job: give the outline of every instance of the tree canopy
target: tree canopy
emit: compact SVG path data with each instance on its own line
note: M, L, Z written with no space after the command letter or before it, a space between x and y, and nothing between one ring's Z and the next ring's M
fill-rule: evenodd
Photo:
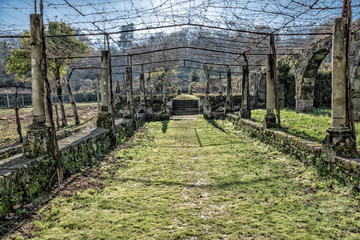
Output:
M88 52L88 46L74 37L70 36L68 37L56 37L46 38L48 62L48 67L53 71L48 71L49 77L54 79L54 71L56 68L56 63L59 67L60 71L60 75L65 75L68 64L76 60L76 59L72 57L76 57L80 54ZM30 42L30 38L23 38L20 43L20 46L12 50L10 55L7 59L7 62L5 68L8 73L13 73L16 79L16 80L25 81L31 80ZM53 21L49 21L47 26L46 33L48 35L68 35L73 34L74 30L64 22ZM30 36L30 31L25 31L22 36ZM73 58L71 59L59 59L55 60L55 58L60 56L66 58Z

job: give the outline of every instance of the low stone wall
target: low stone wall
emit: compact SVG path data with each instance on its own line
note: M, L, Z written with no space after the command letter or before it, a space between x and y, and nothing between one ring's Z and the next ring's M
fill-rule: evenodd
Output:
M351 186L354 191L359 192L360 190L360 159L356 158L336 157L329 159L323 151L322 144L315 143L307 140L302 139L284 132L284 131L277 129L264 129L261 123L254 122L248 119L239 119L239 116L232 114L227 114L227 119L235 125L239 127L249 134L249 136L257 138L264 142L269 144L284 152L292 155L299 159L304 163L315 167L321 176L326 178L335 179L340 183L344 185Z
M59 133L57 133L57 140L60 140L68 137L77 133L81 131L85 128L89 126L85 124L93 119L94 118L92 118L81 124L76 126L72 126L64 130ZM22 145L21 144L17 144L17 145L10 147L2 149L0 149L0 160L3 159L11 157L17 154L21 153L22 149Z
M20 154L6 159L0 160L0 216L6 214L15 205L30 199L39 192L45 189L55 180L51 178L55 171L55 164L53 159L46 157L42 157L29 159ZM59 141L59 147L61 158L63 174L66 177L77 172L87 164L93 161L99 154L107 151L113 147L117 138L119 140L132 135L135 130L145 122L145 114L139 114L136 121L128 119L121 119L116 121L116 128L114 132L107 129L91 129Z

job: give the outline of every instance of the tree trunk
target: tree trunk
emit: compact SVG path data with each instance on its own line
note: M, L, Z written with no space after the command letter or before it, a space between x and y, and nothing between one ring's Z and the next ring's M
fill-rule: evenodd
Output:
M23 139L21 129L21 124L19 114L19 108L20 110L18 103L18 88L20 87L16 86L15 97L15 107L14 105L16 119L17 131L19 135L19 142L22 143L23 141Z
M56 134L55 125L53 119L53 111L51 101L51 91L50 84L47 77L47 66L46 49L46 45L45 28L43 18L43 1L41 0L40 3L40 13L41 19L40 17L41 29L41 40L42 46L41 51L42 57L41 68L45 86L44 91L45 104L46 110L45 112L48 117L51 129L51 142L52 146L51 153L52 156L55 160L56 168L56 172L58 180L58 184L61 185L63 180L62 176L61 159L60 159L58 143L56 138Z
M65 112L62 96L62 88L60 76L60 69L59 65L56 65L56 72L55 76L56 80L56 89L57 95L58 101L59 99L62 121L62 127L68 126L68 125Z
M66 84L68 92L69 98L71 104L74 117L75 123L75 125L79 125L80 123L78 114L77 110L76 103L74 96L73 96L71 87L70 82L70 78L74 70L74 68L70 73Z

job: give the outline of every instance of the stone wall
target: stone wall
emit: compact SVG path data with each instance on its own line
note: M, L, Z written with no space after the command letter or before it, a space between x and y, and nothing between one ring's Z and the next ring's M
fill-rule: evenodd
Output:
M341 184L351 187L356 192L360 192L360 159L354 158L339 157L337 156L331 159L328 158L324 152L321 144L316 143L306 140L297 137L286 133L279 129L264 129L262 124L246 119L239 119L238 115L231 114L227 114L227 119L233 123L236 126L247 132L250 137L254 137L275 147L285 153L290 154L308 165L313 165L317 170L320 176L330 179L335 179Z
M0 216L6 214L14 205L33 198L36 194L45 189L52 183L50 181L55 171L55 165L54 160L46 157L32 158L26 158L21 154L6 159L0 160ZM90 129L78 134L59 141L59 146L60 150L63 174L66 177L77 172L87 164L92 162L99 154L107 151L113 147L116 139L121 140L128 136L132 135L136 128L144 122L145 118L145 114L139 114L136 121L128 119L121 119L116 121L116 129L113 131L106 129Z

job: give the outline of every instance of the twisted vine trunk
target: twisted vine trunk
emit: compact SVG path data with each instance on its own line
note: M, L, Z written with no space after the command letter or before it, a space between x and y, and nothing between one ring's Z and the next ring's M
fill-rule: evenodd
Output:
M18 90L19 86L16 86L15 97L15 104L14 108L15 112L16 122L17 128L17 132L19 136L19 142L22 143L23 141L23 139L21 129L21 124L19 114L19 108L20 110L18 103Z
M68 92L69 98L71 105L73 113L75 124L75 125L79 125L80 123L75 99L73 95L70 83L70 79L72 74L74 70L73 68L72 71L70 73L66 84Z
M68 126L68 125L65 112L62 96L62 90L60 74L60 67L58 63L56 62L55 76L56 82L56 89L57 97L59 101L61 113L61 119L62 123L61 126L63 127Z

